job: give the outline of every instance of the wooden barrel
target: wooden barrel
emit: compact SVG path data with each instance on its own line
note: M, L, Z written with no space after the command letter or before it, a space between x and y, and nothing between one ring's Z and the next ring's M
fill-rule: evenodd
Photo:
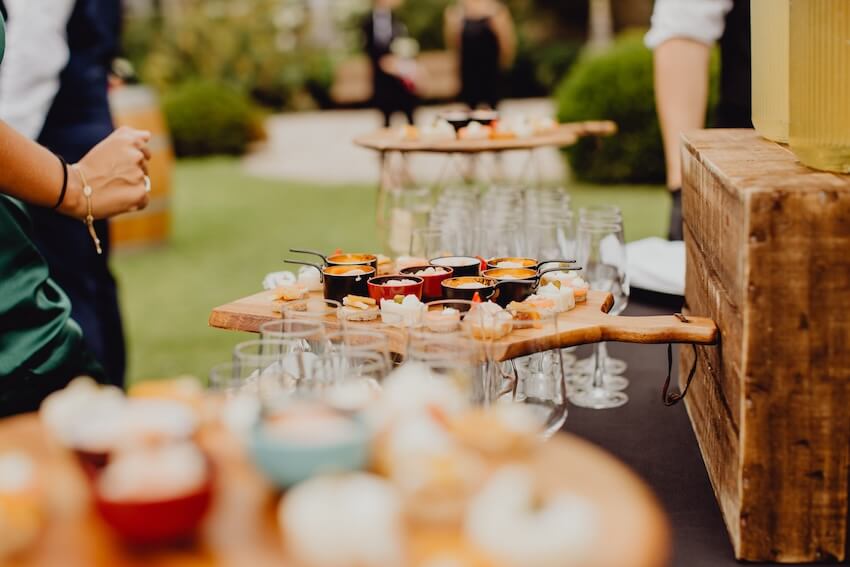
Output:
M150 131L152 135L150 146L152 157L149 164L149 169L152 187L150 203L145 210L119 216L111 221L111 244L114 250L138 249L165 243L169 237L171 218L170 203L172 172L174 164L174 156L170 139L164 117L160 109L156 93L147 86L124 86L111 91L110 100L113 116L116 126L126 126Z

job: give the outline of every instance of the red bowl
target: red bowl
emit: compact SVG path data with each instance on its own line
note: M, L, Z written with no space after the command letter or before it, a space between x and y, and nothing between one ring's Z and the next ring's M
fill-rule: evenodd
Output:
M197 490L184 496L160 501L114 501L104 499L95 489L95 506L103 520L124 540L132 544L150 545L177 542L190 538L194 534L210 507L212 500L212 480L210 479Z
M94 482L104 467L109 463L109 452L96 452L79 449L74 449L73 452L86 477L90 482Z
M379 302L383 299L391 300L398 295L406 296L413 295L420 299L422 298L423 288L424 281L422 277L406 275L393 275L389 276L372 277L368 282L369 296ZM390 282L403 280L403 279L416 281L412 284L402 285L394 285Z
M442 282L446 279L453 277L454 270L451 267L423 265L424 266L415 266L402 269L399 273L403 274L413 276L423 279L423 284L422 299L425 301L430 301L442 299L443 295ZM432 267L442 270L442 273L415 276L415 274L420 271Z

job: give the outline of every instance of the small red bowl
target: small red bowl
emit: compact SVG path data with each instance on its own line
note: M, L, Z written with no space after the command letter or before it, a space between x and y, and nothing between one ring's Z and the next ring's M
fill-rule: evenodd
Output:
M80 449L73 449L74 454L86 477L90 482L94 482L102 470L109 462L109 452L97 452Z
M423 284L422 299L425 301L430 301L442 299L443 295L442 282L447 279L453 277L454 270L450 267L423 265L405 268L400 271L401 274L417 277L423 279ZM442 271L441 273L426 275L415 275L418 272L428 268L435 268Z
M414 295L421 300L422 297L424 281L422 277L406 275L393 275L389 276L372 277L368 282L369 296L379 302L383 299L393 300L397 295L407 296ZM404 285L394 285L392 281L411 280L415 283Z
M212 480L211 478L195 491L180 497L159 501L114 501L105 499L95 490L95 506L103 520L124 540L132 544L151 545L178 542L191 538L194 534L210 508L212 500Z

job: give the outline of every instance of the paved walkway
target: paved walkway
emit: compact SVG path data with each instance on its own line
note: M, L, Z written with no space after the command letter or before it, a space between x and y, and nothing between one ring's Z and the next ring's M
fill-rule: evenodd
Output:
M269 141L244 159L244 166L250 174L263 177L324 183L377 183L379 170L376 153L352 145L352 140L357 136L374 130L380 126L380 114L374 110L334 110L276 115L267 121ZM524 99L504 102L500 110L507 115L521 113L531 116L554 116L554 107L549 99ZM535 153L536 166L541 179L552 180L562 179L565 171L563 159L557 150L548 148ZM427 182L436 181L445 162L443 157L419 154L411 157L411 170L415 179ZM527 163L527 154L523 152L510 152L505 154L502 166L508 178L519 178ZM446 107L431 106L417 110L416 124L428 124Z

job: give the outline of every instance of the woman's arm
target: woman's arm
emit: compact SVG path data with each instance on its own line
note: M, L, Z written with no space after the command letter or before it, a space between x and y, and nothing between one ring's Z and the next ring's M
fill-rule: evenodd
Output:
M509 69L514 60L516 52L516 35L512 18L509 10L506 6L502 6L492 20L493 29L499 41L500 53L500 63L503 69Z
M78 164L93 190L92 200L93 214L96 218L103 218L146 207L148 196L145 187L146 163L150 156L147 146L150 133L126 128L120 128L90 151ZM53 207L59 198L64 176L61 161L45 148L29 140L0 120L0 192L39 206ZM78 218L86 217L86 205L81 178L70 166L67 171L68 183L66 194L58 209L61 213Z
M455 50L459 49L461 32L461 10L456 6L448 6L444 13L444 41L447 49L451 50Z

